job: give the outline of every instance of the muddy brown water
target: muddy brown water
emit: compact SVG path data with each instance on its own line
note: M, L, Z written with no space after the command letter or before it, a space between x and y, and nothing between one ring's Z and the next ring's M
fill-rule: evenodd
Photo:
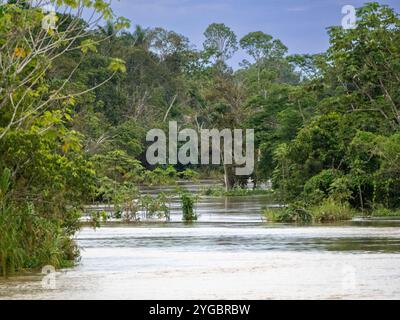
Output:
M360 219L336 225L297 226L265 223L262 218L261 212L264 207L271 205L265 197L202 198L197 207L200 221L189 225L181 222L181 211L178 200L171 201L171 223L145 223L130 225L113 223L96 230L85 227L75 236L81 251L81 261L75 268L59 271L54 275L54 289L42 287L43 275L36 274L0 280L0 299L400 299L400 220L393 218L368 220Z

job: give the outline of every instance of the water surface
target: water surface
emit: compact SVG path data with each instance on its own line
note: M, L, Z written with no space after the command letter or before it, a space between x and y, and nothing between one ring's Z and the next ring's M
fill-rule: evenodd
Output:
M23 299L400 299L400 220L393 219L377 220L357 220L342 224L323 226L301 226L270 224L263 221L261 214L263 207L271 205L264 196L253 197L221 198L204 198L198 203L199 222L189 225L181 222L181 210L177 199L171 201L171 223L144 223L136 225L111 224L99 229L83 228L75 238L82 251L82 260L75 268L57 272L55 290L42 289L41 276L35 275L0 281L0 298Z

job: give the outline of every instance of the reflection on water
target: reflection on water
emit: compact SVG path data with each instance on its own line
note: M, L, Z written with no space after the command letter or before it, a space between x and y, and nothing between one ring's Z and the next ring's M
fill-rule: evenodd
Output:
M172 223L128 225L115 224L96 230L85 228L77 235L77 242L82 250L82 259L78 267L57 273L57 290L45 290L41 288L41 276L20 277L5 281L0 279L0 298L75 299L254 299L304 298L333 299L400 298L400 220L358 220L340 225L314 226L270 225L261 220L261 209L269 205L265 197L242 197L238 198L205 198L199 202L197 210L200 215L199 222L190 225L182 224L180 207L177 200L171 201Z

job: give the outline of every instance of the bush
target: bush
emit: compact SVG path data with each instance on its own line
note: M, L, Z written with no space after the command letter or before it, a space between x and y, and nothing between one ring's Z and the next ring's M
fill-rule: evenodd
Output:
M27 268L39 268L45 265L51 265L57 268L69 266L78 256L78 250L66 231L57 220L47 219L38 215L35 211L33 205L26 205L24 208L20 208L9 206L0 208L0 271L1 275L6 276Z
M192 180L194 181L198 179L199 173L190 169L187 169L182 172L181 171L178 175L181 179L188 180Z
M278 222L281 220L280 218L282 214L283 210L284 209L268 208L263 211L263 215L266 220L270 222Z
M303 197L307 203L316 204L322 202L324 198L328 197L328 196L335 181L340 177L340 173L336 170L330 169L328 170L324 170L307 181L304 187Z
M66 213L62 219L41 216L35 209L33 204L18 205L10 201L8 194L10 183L11 174L10 170L5 169L0 177L0 275L5 276L26 268L39 268L45 265L51 265L56 268L70 266L72 262L78 257L78 250L70 236L75 233L77 228L79 215L73 210Z
M272 208L264 210L264 215L268 221L280 223L312 223L313 219L312 215L304 208L300 206L293 206L293 205L287 208L271 209Z
M395 217L400 216L400 210L393 210L383 207L385 206L379 205L381 206L376 206L370 213L372 217Z
M310 211L313 217L314 222L322 223L343 221L352 219L354 215L354 211L351 207L347 202L342 203L338 202L331 198L327 198L320 205L310 208Z
M202 190L202 195L206 196L221 197L236 197L247 196L268 195L273 195L273 191L269 190L259 189L254 189L240 188L238 187L228 191L226 191L224 187L209 187Z
M170 218L170 209L169 209L167 196L162 193L157 195L157 197L153 197L149 195L141 197L140 200L141 208L144 212L144 219L150 218L151 219L155 217L159 219L164 219L169 222Z
M183 214L183 220L186 222L190 222L197 221L198 217L194 210L195 203L196 201L196 197L191 194L187 192L183 192L181 195Z
M328 198L319 205L308 208L300 204L292 205L287 208L271 209L266 209L264 212L264 216L268 221L280 223L325 223L343 221L352 219L355 213L348 203L343 203L337 202L331 198Z

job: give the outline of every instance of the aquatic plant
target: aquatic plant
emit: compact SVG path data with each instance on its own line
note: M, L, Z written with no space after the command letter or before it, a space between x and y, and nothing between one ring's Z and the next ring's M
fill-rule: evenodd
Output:
M243 188L237 187L231 190L227 191L226 190L225 188L221 187L208 187L204 189L203 189L201 193L205 196L222 197L231 197L250 196L265 195L269 195L273 196L273 191L269 190L261 189L258 188L254 189Z
M286 223L326 223L350 220L355 216L355 212L347 202L340 202L336 201L332 198L329 198L322 201L321 204L310 207L300 203L290 205L286 208L269 208L264 211L264 216L266 220L271 222Z
M387 208L381 205L376 205L372 210L366 213L366 215L374 217L396 217L400 216L400 210L392 209Z
M145 219L150 218L150 219L156 217L159 219L164 219L168 221L170 220L170 210L168 204L168 199L164 193L160 193L155 197L149 196L151 195L141 196L140 199L141 209L143 212Z
M196 213L195 212L194 207L197 200L197 197L192 194L191 194L186 191L185 191L181 193L181 197L183 214L183 220L186 222L190 222L197 221L198 217Z
M269 209L265 211L265 215L268 220L273 222L284 223L311 223L313 220L311 213L305 208L299 205L292 205L286 208L273 209Z
M321 223L325 223L343 221L350 220L355 216L355 212L347 202L340 202L336 201L332 198L326 198L320 205L309 208L312 215L314 222Z

